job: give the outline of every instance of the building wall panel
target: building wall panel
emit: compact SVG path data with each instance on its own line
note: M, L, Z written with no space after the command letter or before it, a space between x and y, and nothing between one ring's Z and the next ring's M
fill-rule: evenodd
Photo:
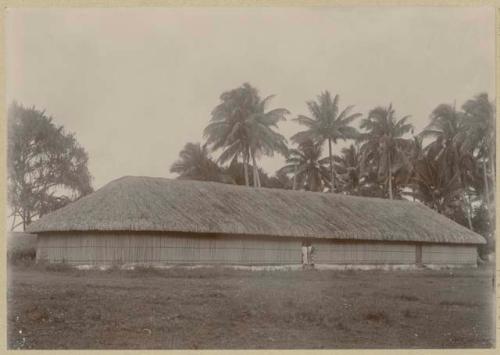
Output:
M51 262L65 262L79 264L143 263L210 264L247 264L251 265L272 264L301 264L301 241L296 239L280 238L273 239L256 237L226 236L210 236L163 234L101 233L60 233L40 235L36 257L40 260L47 260Z
M316 240L312 242L314 250L313 255L313 260L315 264L386 264L415 264L416 258L416 244L402 243L351 242L328 240Z
M444 264L448 265L463 264L477 264L477 248L473 245L443 245L437 244L435 245L422 245L422 260L423 264L433 264L440 265Z

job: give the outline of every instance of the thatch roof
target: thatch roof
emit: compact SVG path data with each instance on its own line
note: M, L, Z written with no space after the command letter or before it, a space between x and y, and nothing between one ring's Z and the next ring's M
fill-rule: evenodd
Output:
M347 196L338 194L309 192L262 188L253 188L216 183L145 177L123 177L109 183L97 191L32 223L28 228L28 232L79 231L166 231L300 237L371 240L435 242L478 244L486 243L484 238L423 205L406 201L392 201L384 199Z

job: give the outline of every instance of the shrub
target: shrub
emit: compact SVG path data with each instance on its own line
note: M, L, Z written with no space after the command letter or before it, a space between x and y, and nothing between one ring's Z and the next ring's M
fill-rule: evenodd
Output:
M36 249L34 248L26 248L22 249L16 249L12 250L7 253L7 258L10 263L18 265L19 264L25 265L26 264L33 264L36 259Z

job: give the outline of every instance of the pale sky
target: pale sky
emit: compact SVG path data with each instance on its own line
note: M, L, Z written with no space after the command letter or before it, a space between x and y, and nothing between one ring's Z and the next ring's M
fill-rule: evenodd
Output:
M202 141L202 130L210 120L210 112L219 103L219 94L248 82L257 87L262 96L277 94L269 108L284 107L292 112L290 119L299 114L308 114L304 101L314 99L323 89L340 95L341 108L354 103L357 111L366 114L371 108L392 102L398 116L410 115L418 132L427 122L430 112L439 104L457 102L457 106L482 91L494 98L494 10L490 8L416 8L353 8L236 8L52 9L9 9L6 18L6 34L7 104L13 100L44 110L69 131L73 132L89 154L89 165L95 189L123 175L136 175L174 177L168 170L185 143ZM261 159L261 165L271 175L285 163L282 157ZM292 121L281 124L280 131L288 138L302 128Z

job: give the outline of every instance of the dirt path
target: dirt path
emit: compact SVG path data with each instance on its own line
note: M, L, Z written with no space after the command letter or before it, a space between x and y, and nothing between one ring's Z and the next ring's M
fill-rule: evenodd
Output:
M436 348L491 347L493 340L493 295L490 269L443 271L343 271L254 272L225 270L101 271L70 271L58 272L32 268L10 267L8 301L9 348L65 349L70 348L146 349L287 348Z

